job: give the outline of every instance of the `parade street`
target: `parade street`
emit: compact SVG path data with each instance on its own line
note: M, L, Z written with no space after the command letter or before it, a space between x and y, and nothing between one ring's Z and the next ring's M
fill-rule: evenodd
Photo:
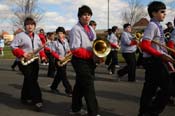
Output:
M12 71L11 66L14 60L0 60L0 116L70 116L69 112L71 104L71 97L66 96L62 83L61 82L58 88L62 94L56 95L50 92L50 85L54 79L46 76L47 74L47 66L40 65L39 79L38 81L41 88L42 93L42 97L44 101L44 112L37 112L33 110L31 106L24 105L20 101L20 94L22 86L23 80L23 76L16 66L16 71ZM137 69L137 75L136 73L137 82L127 82L127 77L122 77L121 81L117 81L117 75L109 75L107 70L104 65L99 65L96 70L95 77L96 75L95 82L95 88L100 110L100 116L137 116L139 107L139 102L142 89L144 81L144 69ZM75 74L70 62L67 67L67 75L70 81L72 86L74 85ZM175 116L175 106L167 106L161 116ZM122 67L125 64L121 64Z

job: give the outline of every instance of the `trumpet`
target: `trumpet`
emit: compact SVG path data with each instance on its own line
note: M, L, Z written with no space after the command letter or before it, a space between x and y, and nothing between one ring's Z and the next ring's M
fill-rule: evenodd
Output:
M164 38L168 40L171 38L171 33L170 32L166 32L164 35Z
M72 56L72 54L70 53L68 54L67 54L63 60L56 61L58 62L57 63L58 67L61 67L65 65L71 60Z
M137 31L134 35L133 33L133 37L136 41L140 41L142 37L142 33L138 32Z
M31 57L30 59L27 59L23 57L20 59L21 64L25 66L33 62L38 59L40 58L37 56L35 56L38 52L44 48L48 43L47 41L47 43L38 48L33 51L28 53L29 55L30 53Z
M142 53L142 51L139 45L140 42L142 37L142 33L138 32L137 32L133 35L134 37L134 39L138 42L137 46L138 50Z

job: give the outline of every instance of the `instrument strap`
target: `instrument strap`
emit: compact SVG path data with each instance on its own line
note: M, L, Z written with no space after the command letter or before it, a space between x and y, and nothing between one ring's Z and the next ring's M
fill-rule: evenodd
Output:
M159 24L161 23L156 20L152 18L151 21L152 22L154 22L157 26L160 32L161 38L160 36L160 41L161 43L165 43L164 34L164 32L161 24ZM160 47L163 51L167 53L167 50L165 48L161 47Z
M32 46L32 51L34 51L34 33L31 34L33 35L29 35L29 33L25 32L31 40Z
M65 44L62 43L60 39L58 39L58 41L63 47L63 48L66 55L66 49Z
M85 26L82 25L81 22L80 23L87 35L90 41L93 41L94 37L94 32L93 34L92 30L89 25Z

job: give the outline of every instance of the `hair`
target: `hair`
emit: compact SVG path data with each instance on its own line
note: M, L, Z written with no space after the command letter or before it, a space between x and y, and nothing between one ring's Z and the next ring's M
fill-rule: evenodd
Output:
M47 32L48 33L45 35L50 36L55 33L53 32Z
M131 26L131 24L127 23L123 25L123 27L124 29L128 27L129 26Z
M39 31L40 33L45 31L44 30L44 29L41 28Z
M66 34L66 32L64 28L65 27L59 27L56 29L56 33L60 32L64 32L62 33Z
M95 25L96 27L96 22L93 20L92 19L89 23L90 27L91 26Z
M147 11L148 9L148 13L151 18L153 18L153 17L152 13L155 12L157 12L162 9L166 9L166 6L163 2L159 1L152 1L154 2L149 3L148 7Z
M114 32L119 28L117 26L113 26L112 28L112 32Z
M112 29L108 29L107 31L109 36L110 34L111 36L112 30Z
M24 21L24 26L31 24L35 25L36 27L36 23L34 19L30 17L26 17L26 19Z
M80 17L84 14L87 13L91 15L91 17L93 13L92 12L91 8L88 6L85 5L81 6L78 10L78 17Z

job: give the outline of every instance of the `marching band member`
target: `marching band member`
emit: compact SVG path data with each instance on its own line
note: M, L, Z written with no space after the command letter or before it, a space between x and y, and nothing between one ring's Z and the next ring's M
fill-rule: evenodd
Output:
M36 60L31 63L25 66L20 63L19 65L21 66L23 75L24 75L24 80L22 89L21 94L21 102L27 104L32 102L34 105L37 111L41 111L43 107L43 103L41 91L39 85L37 81L38 80L39 64L39 60ZM22 58L22 57L26 59L31 59L32 55L29 53L41 47L42 45L42 43L39 37L34 31L36 27L36 23L35 22L32 18L28 17L27 17L24 22L25 32L22 32L16 35L10 46L11 46L13 54L18 58ZM46 60L46 56L43 50L39 52L39 53L42 59L40 60Z
M167 46L170 48L175 49L175 29L174 29L171 34L171 37L167 43ZM175 96L175 90L170 98L169 97L168 104L170 105L174 105L175 103L174 99L173 99ZM175 86L175 81L174 76L175 72L174 74L171 74L171 78L174 86ZM168 53L174 58L172 59L175 59L175 53L171 52ZM175 63L173 66L175 67Z
M53 57L50 51L51 50L47 50L47 46L48 48L53 49L54 45L55 34L52 32L48 32L47 35L48 43L46 48L45 46L45 49L44 49L48 59L49 65L48 64L48 69L47 76L50 77L54 78L55 74L55 60L54 55Z
M151 19L150 22L144 32L143 40L142 40L141 44L140 44L143 51L144 62L145 74L145 82L143 88L141 97L140 102L139 116L158 116L162 112L166 105L170 96L170 76L166 63L170 62L174 62L174 60L167 55L167 50L161 46L160 47L157 43L156 45L154 41L160 41L158 42L165 45L165 42L163 30L161 25L160 22L164 20L166 13L166 7L164 3L159 1L152 1L148 6L148 12ZM160 88L158 95L157 93L157 89ZM155 97L155 99L152 98Z
M167 46L170 48L174 49L175 47L175 28L171 33L171 37L169 41L167 42ZM174 59L175 57L175 53L169 53L171 54Z
M44 29L40 29L39 32L38 36L39 36L43 45L47 44L46 43L46 38L45 34ZM41 65L48 65L48 63L46 62L41 61Z
M4 50L3 50L5 46L5 41L3 35L0 35L0 56L4 56Z
M164 31L165 37L165 41L168 42L171 37L170 35L174 29L172 22L168 22L167 24L166 22L167 27ZM166 35L167 35L167 36L166 37Z
M46 38L45 34L44 29L40 29L39 32L39 34L38 34L41 40L43 45L46 43Z
M74 69L76 73L76 79L73 91L72 102L72 112L71 110L70 114L85 114L87 113L86 111L82 109L82 97L84 97L86 102L88 113L88 116L101 116L99 115L98 114L98 105L95 92L94 83L94 76L95 64L93 60L94 55L92 49L92 43L93 41L96 37L96 35L93 29L88 25L92 15L92 11L91 10L88 6L84 5L78 9L78 16L79 22L71 29L70 34L70 39L69 37L70 43L70 48L72 52L73 55L72 60L72 64Z
M112 49L111 50L109 54L110 54L111 58L110 63L108 67L109 74L114 74L115 72L115 67L119 68L118 61L118 53L117 49L119 49L120 48L118 43L118 39L116 35L116 34L119 30L117 26L113 26L112 28L112 32L109 38L109 42L111 46Z
M128 81L133 82L135 81L136 65L136 58L135 53L137 48L136 44L137 46L137 41L133 39L133 36L131 34L132 28L131 30L131 25L127 23L123 25L124 31L121 36L121 49L122 55L124 58L127 64L126 66L119 70L118 71L117 73L119 77L119 79L123 76L128 73Z
M97 25L95 21L93 20L92 19L89 23L90 26L95 30Z
M108 67L110 63L111 59L111 54L109 53L106 58L105 63L106 67ZM112 29L108 29L107 31L107 35L106 39L108 42L112 33Z
M64 59L67 54L71 54L68 42L66 38L65 37L65 33L66 35L65 29L63 27L59 27L56 29L56 33L58 37L58 40L56 41L55 42L52 50L51 51L53 50L52 54L56 59L60 61ZM51 86L50 87L52 92L56 94L59 94L59 90L57 88L60 82L62 81L63 84L65 88L65 92L67 95L71 97L72 95L72 88L67 78L66 69L66 64L62 66L59 66L56 64L57 71Z

